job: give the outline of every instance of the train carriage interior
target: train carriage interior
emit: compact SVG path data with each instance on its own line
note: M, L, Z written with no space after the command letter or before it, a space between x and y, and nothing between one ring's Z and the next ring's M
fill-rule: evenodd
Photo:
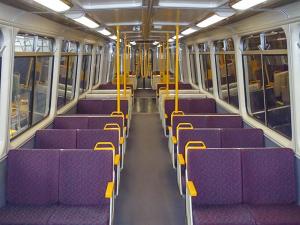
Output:
M0 225L300 225L300 14L300 0L54 0L0 0Z

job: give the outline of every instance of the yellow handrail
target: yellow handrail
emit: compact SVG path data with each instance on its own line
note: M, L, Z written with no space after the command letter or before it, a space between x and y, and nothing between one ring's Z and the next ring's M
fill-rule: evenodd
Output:
M124 43L123 58L123 84L124 92L124 96L126 96L127 89L126 84L127 86L126 81L126 52L127 48L126 50L127 46L126 39L126 33L124 36Z
M169 94L169 33L167 33L166 42L167 42L166 53L166 60L167 58L166 63L166 83L167 97Z
M120 57L119 59L120 55L120 37L119 26L117 26L117 112L120 112L120 107L121 109L120 104Z
M179 37L178 39L179 31L179 25L177 25L176 28L176 46L175 63L175 88L176 92L175 97L175 111L177 111L179 110L178 97L178 91L179 85L178 87L179 77Z
M94 146L94 150L96 151L103 150L108 150L115 151L115 147L112 142L99 142Z

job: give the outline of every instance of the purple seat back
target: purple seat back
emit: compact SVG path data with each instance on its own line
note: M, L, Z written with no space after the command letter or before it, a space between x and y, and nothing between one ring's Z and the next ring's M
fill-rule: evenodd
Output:
M261 149L247 149L242 151L243 179L243 198L245 203L254 204L285 204L294 203L296 200L296 179L295 175L294 154L291 149L281 148L263 148Z
M193 181L198 192L198 196L193 198L193 203L199 205L219 205L238 204L242 203L242 187L241 164L241 152L237 149L208 149L204 151L198 150L190 150L187 154L187 162L188 180Z
M207 148L221 148L221 130L219 129L195 129L191 130L179 130L178 135L178 153L185 155L185 148L186 144L190 141L203 141L205 144Z
M179 83L178 87L180 91L181 90L186 90L193 89L192 85L187 83ZM160 84L157 84L156 95L160 94L159 93L159 90L162 88L166 88L166 84L162 83L158 83ZM175 84L173 83L171 84L169 84L169 90L174 90L175 88Z
M102 100L86 99L82 99L84 100L79 100L77 106L77 113L80 114L106 114L110 115L112 112L116 111L117 107L117 102L115 99L107 100ZM121 110L124 114L124 115L128 114L128 101L126 100L121 100Z
M53 126L54 129L87 129L88 127L88 117L80 116L59 116L54 119Z
M260 129L255 129L249 128L251 129L239 128L229 128L225 129L222 129L221 134L221 144L222 148L250 148L263 147L265 146L264 139L264 135L262 130Z
M116 152L117 153L119 153L119 132L116 130L112 130L92 129L80 129L78 130L77 131L77 148L80 149L94 149L95 146L97 142L113 142L111 143L115 146Z
M179 123L190 123L192 124L194 128L242 128L243 126L243 121L241 117L242 116L231 114L217 114L215 115L192 115L174 116L173 118L172 127L173 135L176 134L176 127L177 127Z
M109 123L115 123L119 125L122 131L123 127L123 119L122 117L118 117L104 116L100 117L94 116L96 117L89 117L88 124L88 128L91 129L104 129L105 125Z
M23 150L10 150L8 154L7 169L7 183L6 194L8 203L14 205L48 205L58 203L58 187L59 165L59 150L47 150L43 149L27 150Z
M76 149L78 150L65 150L61 151L60 159L59 180L59 201L61 204L77 206L98 206L103 204L107 204L109 200L105 198L105 194L107 183L113 181L113 151L99 151Z
M76 147L76 130L68 129L43 129L37 131L35 137L35 148L42 149L75 149Z
M214 99L210 98L201 98L197 99L179 99L179 110L182 111L186 114L194 114L192 113L201 114L216 113L216 103ZM165 102L165 114L169 115L168 116L166 120L166 125L169 126L171 125L171 115L175 108L174 105L174 100L170 99L166 99Z

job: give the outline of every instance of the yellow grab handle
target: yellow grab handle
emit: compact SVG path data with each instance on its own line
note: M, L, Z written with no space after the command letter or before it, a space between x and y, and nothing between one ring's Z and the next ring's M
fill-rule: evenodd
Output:
M114 165L117 165L115 166L119 165L120 161L120 155L118 154L116 154L114 158Z
M94 148L95 151L104 150L110 150L115 151L115 147L112 142L100 142L96 143L96 144Z
M107 123L109 124L105 124L104 130L112 130L116 129L120 130L120 128L119 124L115 123Z
M125 118L124 117L124 113L123 112L119 112L115 111L111 113L111 116L117 116Z
M190 123L179 123L176 128L176 138L178 142L179 136L179 130L190 130L194 129L192 124Z
M105 194L105 198L108 198L109 199L113 197L114 189L114 182L108 182Z
M181 166L185 165L185 161L183 155L182 154L178 154L177 156L178 160L178 162Z
M175 116L180 115L184 115L184 112L182 111L173 111L171 115L173 116L177 115Z
M185 159L187 159L187 151L192 150L205 150L207 148L204 142L202 141L189 141L185 146Z
M193 182L194 181L187 181L187 186L188 192L191 197L196 197L197 195L197 191L195 186Z

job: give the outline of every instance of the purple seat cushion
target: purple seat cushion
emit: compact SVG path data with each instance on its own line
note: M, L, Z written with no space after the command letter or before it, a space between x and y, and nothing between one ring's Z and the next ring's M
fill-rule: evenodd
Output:
M252 148L263 147L265 146L264 141L264 135L262 130L260 129L255 129L235 128L225 128L227 129L222 129L221 134L221 144L223 148Z
M95 146L97 142L113 142L111 143L115 146L116 152L117 153L119 153L119 132L116 130L112 130L92 129L80 129L78 130L77 131L77 148L82 149L94 149Z
M37 207L29 206L23 207L25 206L8 206L0 209L0 224L3 225L47 225L48 221L55 211L55 207L51 206L47 207L48 206L41 206Z
M186 144L190 141L203 141L205 144L207 148L220 148L221 146L220 136L221 132L220 129L195 129L191 130L179 130L178 135L178 152L185 155L185 148Z
M88 117L74 116L59 116L54 119L53 128L56 129L87 129L88 127Z
M295 205L268 205L260 206L256 205L255 207L250 207L250 211L253 216L255 220L257 225L299 225L300 223L300 207Z
M242 202L242 187L241 164L241 155L239 149L208 149L204 150L190 150L187 154L187 164L188 180L193 181L198 192L199 193L197 197L193 197L193 203L200 205L213 205L234 204L238 204Z
M41 205L54 204L58 202L58 185L59 163L59 150L40 150L36 149L34 150L10 150L8 156L7 173L7 200L9 204L16 205Z
M264 148L262 149L251 149L243 150L242 154L243 176L243 198L245 203L254 204L288 204L296 202L296 190L294 158L294 154L291 149L281 148Z
M58 207L54 214L53 215L48 222L48 225L109 225L109 205L104 205L100 207L68 207L62 206Z
M60 160L59 187L59 202L62 204L76 206L97 206L109 203L109 199L105 199L105 193L108 182L113 181L113 151L97 151L77 149L78 150L65 150L61 151Z
M35 139L35 148L46 149L72 149L76 148L76 130L66 129L42 129L44 130L39 130L36 132Z
M240 205L232 205L204 206L200 206L194 205L193 208L193 217L194 225L256 225L255 221L246 206Z

